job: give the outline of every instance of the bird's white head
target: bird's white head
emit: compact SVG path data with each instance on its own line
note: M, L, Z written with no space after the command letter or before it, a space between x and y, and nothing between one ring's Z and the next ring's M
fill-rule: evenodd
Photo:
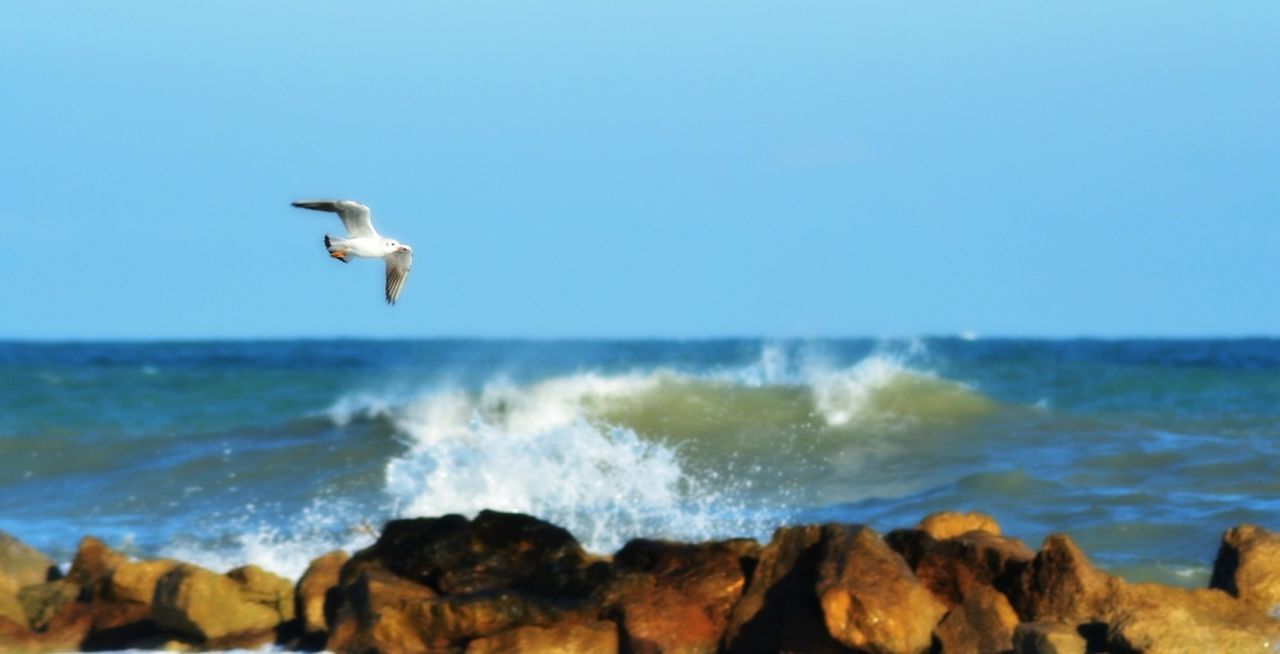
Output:
M384 245L387 251L391 253L404 251L407 252L412 252L412 248L393 239L387 239Z

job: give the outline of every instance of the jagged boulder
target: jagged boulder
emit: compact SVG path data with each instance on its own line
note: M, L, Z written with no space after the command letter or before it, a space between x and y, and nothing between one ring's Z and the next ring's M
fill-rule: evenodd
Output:
M1084 554L1068 536L1056 534L1046 538L1041 550L1026 567L1011 595L1012 604L1023 621L1046 621L1076 624L1095 621L1105 613L1108 603L1115 599L1121 589L1121 581L1095 568Z
M156 585L159 579L179 565L178 561L168 560L149 560L145 561L126 561L114 567L106 580L103 597L112 601L137 603L150 606L154 596Z
M326 632L330 626L325 614L326 600L331 597L338 586L342 567L350 558L347 553L339 550L328 553L312 561L298 582L295 594L295 611L300 620L303 633L312 635Z
M738 540L697 544L688 544L638 539L630 542L614 556L614 577L604 593L609 611L619 617L626 649L631 652L716 652L723 637L730 612L742 593L746 579L744 568L753 564L760 547L752 540Z
M1229 529L1224 533L1214 566L1210 587L1219 589L1270 612L1280 605L1280 535L1254 525L1245 524Z
M950 608L963 603L966 597L978 588L993 588L1003 593L1012 593L1035 553L1017 539L1002 537L983 530L971 530L941 541L919 529L895 530L886 536L886 541L905 558L917 577L932 593Z
M918 580L903 559L886 544L879 534L864 526L832 531L825 540L822 560L819 565L816 589L828 631L836 640L850 647L883 654L913 654L929 650L931 634L947 609Z
M281 622L292 620L295 616L294 585L287 579L266 571L255 565L246 565L230 571L225 575L238 583L241 596L248 601L268 607L277 613Z
M1124 587L1101 620L1107 625L1107 644L1112 651L1187 654L1216 651L1236 654L1273 653L1280 642L1280 623L1253 606L1237 600L1218 590L1190 590L1150 584L1138 584Z
M771 540L762 550L742 597L732 610L725 632L724 647L727 652L770 652L791 651L817 654L848 651L846 647L828 633L815 588L818 580L818 568L824 552L823 546L826 540L838 537L846 529L838 525L808 525L777 529Z
M265 601L252 590L246 591L244 584L236 579L188 564L181 564L162 576L157 583L150 615L160 629L205 641L224 639L233 636L247 638L246 642L260 640L262 635L270 633L283 619L276 600Z
M1012 648L1014 630L1018 623L1017 616L1004 595L990 587L978 586L973 589L962 602L949 611L936 628L935 637L940 647L941 654L998 654L1007 652Z

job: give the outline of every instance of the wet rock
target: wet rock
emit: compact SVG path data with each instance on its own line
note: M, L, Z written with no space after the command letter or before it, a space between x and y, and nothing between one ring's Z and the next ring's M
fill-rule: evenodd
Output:
M390 572L425 585L442 594L467 594L502 589L523 590L543 594L587 596L603 576L604 566L592 568L597 559L588 555L568 532L562 528L529 516L483 510L472 522L459 515L393 521L387 524L381 536L372 549L372 556L383 561Z
M1047 621L1077 624L1096 621L1105 613L1108 605L1121 591L1122 582L1096 569L1068 536L1058 534L1047 537L1041 550L1027 566L1010 596L1013 606L1023 621Z
M731 612L724 639L725 650L731 652L772 652L789 651L815 653L850 651L828 633L815 588L825 541L840 536L847 528L837 525L809 525L777 529L770 542L762 550L742 597Z
M1015 629L1013 638L1015 654L1086 654L1086 642L1073 627L1063 624L1047 622L1020 623Z
M280 610L242 594L242 584L230 577L188 564L182 564L162 576L157 584L150 616L160 628L166 631L208 641L267 633L274 629L282 620Z
M1257 653L1273 652L1280 641L1280 623L1253 606L1237 600L1218 590L1189 590L1149 584L1125 586L1101 620L1107 625L1107 645L1113 651L1130 652L1191 653L1208 652Z
M744 567L754 564L759 548L755 541L745 540L690 544L634 539L614 556L615 577L605 594L613 596L606 601L619 617L627 650L634 652L712 652L718 651L732 608L742 594L746 579Z
M935 634L942 654L995 654L1009 651L1012 647L1014 630L1018 623L1018 618L1004 595L988 587L979 586L969 593L963 602L951 610L938 625Z
M587 622L561 622L546 627L536 626L519 627L487 637L474 640L467 645L466 654L550 653L563 654L608 654L618 651L618 637L616 624L608 621L591 621Z
M42 583L56 579L60 576L54 563L38 551L4 532L0 532L0 579L8 577L16 588Z
M903 559L887 545L877 533L864 526L834 530L824 539L822 560L819 565L816 589L828 631L836 640L850 647L878 653L914 653L928 650L931 644L931 633L947 609L918 580Z
M1019 540L994 535L986 531L974 530L943 540L937 540L922 530L897 530L886 536L886 541L907 560L916 576L932 593L949 607L959 606L976 588L993 588L1003 593L1011 593L1019 583L1021 575L1036 554Z
M295 595L296 599L295 611L300 620L304 634L318 634L328 630L329 624L325 614L326 599L331 597L338 586L342 567L350 558L348 554L342 551L334 551L313 560L298 582Z
M1253 525L1241 525L1225 531L1215 562L1210 587L1219 589L1268 611L1274 610L1280 603L1280 535Z
M926 516L920 523L917 528L938 540L944 540L965 534L974 531L980 531L988 533L994 536L1000 536L1001 532L998 524L990 515L974 512L965 513L957 512L938 512Z

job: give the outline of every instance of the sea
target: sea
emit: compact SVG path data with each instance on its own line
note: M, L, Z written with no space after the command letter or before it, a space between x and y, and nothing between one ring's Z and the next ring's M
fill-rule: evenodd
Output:
M1203 587L1224 529L1245 522L1280 530L1280 340L990 340L969 334L942 338L763 340L291 340L204 342L0 342L0 527L66 565L83 535L93 535L134 556L178 558L221 571L250 562L293 579L320 553L366 547L387 519L496 510L526 512L566 527L591 551L609 554L634 537L700 540L748 535L765 541L778 526L814 522L866 523L883 532L913 525L934 510L982 511L1034 549L1050 533L1067 532L1100 567L1131 580Z

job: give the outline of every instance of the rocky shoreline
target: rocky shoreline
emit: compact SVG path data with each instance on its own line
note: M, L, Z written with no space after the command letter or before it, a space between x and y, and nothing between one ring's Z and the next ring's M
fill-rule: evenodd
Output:
M829 524L780 528L766 545L745 538L703 543L633 540L609 558L588 554L566 530L528 516L487 511L470 520L457 516L390 521L372 546L355 554L335 552L317 558L296 583L250 565L222 574L175 560L132 560L91 537L84 538L65 576L44 555L0 533L0 652L142 649L201 651L276 644L286 649L403 653L426 652L855 652L890 653L1274 652L1280 640L1280 621L1272 613L1280 601L1280 535L1247 524L1225 531L1208 590L1130 583L1096 569L1066 535L1049 536L1038 552L1003 534L994 520L982 514L940 513L883 536L861 525Z

